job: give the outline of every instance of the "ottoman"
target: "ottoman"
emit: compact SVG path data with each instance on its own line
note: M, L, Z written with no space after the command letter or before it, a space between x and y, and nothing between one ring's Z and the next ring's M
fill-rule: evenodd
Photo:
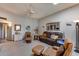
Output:
M40 45L36 45L38 46L33 47L32 51L34 54L35 55L41 55L44 49L44 46Z

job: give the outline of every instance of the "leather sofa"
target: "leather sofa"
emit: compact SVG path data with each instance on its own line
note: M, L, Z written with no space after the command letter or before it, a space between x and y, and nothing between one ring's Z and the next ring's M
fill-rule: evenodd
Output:
M70 39L65 39L64 46L64 52L61 54L60 55L61 51L59 53L59 51L52 48L51 47L46 49L43 53L42 51L42 55L47 56L71 56L72 54L73 43L72 42Z
M57 35L59 39L60 38L63 38L64 37L63 33L59 32L49 32L45 31L44 33L43 31L43 34L39 36L39 41L46 43L53 46L57 44L56 43L51 37L51 35Z
M64 50L61 55L62 48L60 52L58 49L57 50L52 48L54 46L50 47L49 46L46 50L45 47L42 45L38 45L34 47L33 46L32 52L37 55L50 56L71 56L72 54L73 43L72 42L70 39L65 39L64 46L63 44ZM57 48L59 47L55 47Z

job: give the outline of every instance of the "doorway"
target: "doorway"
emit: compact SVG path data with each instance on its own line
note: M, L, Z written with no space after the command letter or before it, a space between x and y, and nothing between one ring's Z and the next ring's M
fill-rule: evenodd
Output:
M5 23L0 23L0 41L7 39L7 24Z
M0 23L0 42L8 40L12 40L12 28L8 26L8 23Z

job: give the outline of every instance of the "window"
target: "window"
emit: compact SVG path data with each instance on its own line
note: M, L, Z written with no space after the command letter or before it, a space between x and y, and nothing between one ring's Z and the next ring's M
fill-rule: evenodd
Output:
M47 30L53 30L57 31L60 30L60 23L58 22L53 22L51 23L47 23L46 26Z

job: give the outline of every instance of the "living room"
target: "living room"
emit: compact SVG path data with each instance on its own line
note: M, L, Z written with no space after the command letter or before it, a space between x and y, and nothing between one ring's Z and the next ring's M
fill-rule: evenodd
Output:
M61 3L57 4L49 3L8 3L10 4L6 3L2 3L1 5L0 3L0 24L2 24L2 28L1 30L0 43L0 47L2 47L0 51L0 55L5 56L35 56L33 55L38 56L36 55L41 56L61 56L59 55L60 53L58 53L62 51L57 50L57 49L61 48L60 47L60 46L64 46L65 42L66 38L67 39L72 42L67 43L69 44L66 48L67 48L65 51L65 48L65 47L60 50L64 50L61 54L65 56L77 56L79 55L78 46L77 48L78 43L76 42L77 40L77 35L75 34L77 34L76 30L77 32L76 25L77 25L79 21L78 20L79 16L78 18L79 12L79 4L77 3ZM60 40L61 40L65 41L61 43ZM5 31L2 31L1 31L2 29L3 30ZM55 50L56 49L55 51L54 49L53 51L53 47ZM9 48L9 52L8 50ZM6 24L8 25L5 25ZM50 38L52 39L49 39ZM47 51L49 52L46 52ZM54 53L51 53L52 52Z

